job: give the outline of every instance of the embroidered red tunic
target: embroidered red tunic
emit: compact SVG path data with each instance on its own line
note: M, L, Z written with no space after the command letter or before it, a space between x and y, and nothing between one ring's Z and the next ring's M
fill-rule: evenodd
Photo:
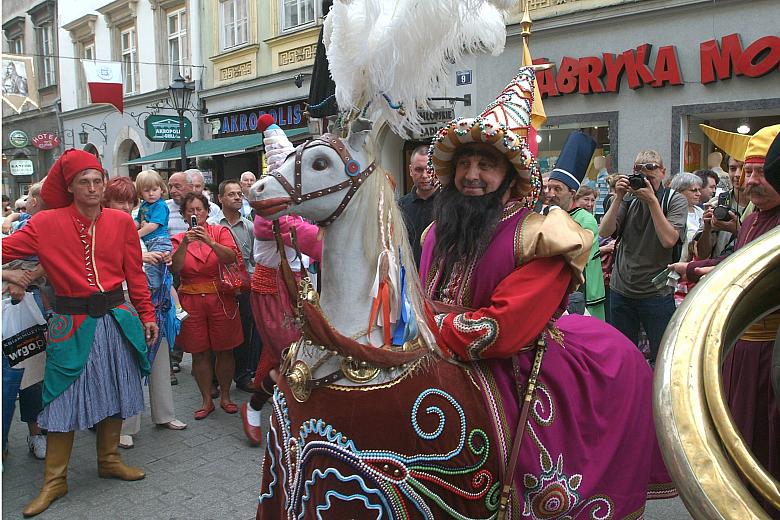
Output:
M155 316L142 266L142 257L136 229L132 218L126 213L111 209L104 209L93 223L72 205L64 208L44 211L35 215L25 227L1 241L4 262L37 254L57 295L71 297L87 297L96 292L102 291L107 292L121 287L123 281L127 281L129 297L142 322L155 322Z

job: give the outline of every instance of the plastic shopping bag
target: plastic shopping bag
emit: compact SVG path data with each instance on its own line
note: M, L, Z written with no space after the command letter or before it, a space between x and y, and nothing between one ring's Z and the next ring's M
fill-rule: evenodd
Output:
M3 353L7 358L11 367L24 368L25 372L22 383L20 388L25 388L42 380L45 363L46 335L47 330L46 321L32 294L28 292L22 300L15 304L9 299L3 299L2 303L3 317L2 343Z

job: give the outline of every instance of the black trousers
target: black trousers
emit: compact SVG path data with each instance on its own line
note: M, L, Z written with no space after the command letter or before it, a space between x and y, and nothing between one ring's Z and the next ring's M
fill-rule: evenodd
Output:
M235 365L234 380L236 381L248 377L253 377L259 359L260 345L260 338L255 326L250 303L250 292L239 294L238 298L239 310L244 338L244 342L237 348L233 350Z

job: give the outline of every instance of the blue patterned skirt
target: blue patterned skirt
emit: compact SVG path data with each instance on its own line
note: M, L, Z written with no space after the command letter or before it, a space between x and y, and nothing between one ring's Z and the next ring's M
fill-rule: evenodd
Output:
M66 390L47 405L39 415L38 422L41 428L57 432L65 432L86 429L93 426L107 417L115 417L123 419L139 414L144 408L144 398L141 383L141 376L135 351L124 337L118 325L110 314L97 319L93 344L82 373Z

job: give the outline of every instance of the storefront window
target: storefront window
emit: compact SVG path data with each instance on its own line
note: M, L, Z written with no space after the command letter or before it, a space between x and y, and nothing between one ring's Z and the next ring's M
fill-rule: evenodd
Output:
M537 138L538 147L537 158L542 174L549 172L553 169L567 137L572 131L581 130L593 138L597 144L596 155L610 155L609 126L609 121L594 121L585 123L578 123L544 126L539 130ZM596 171L588 170L588 178L595 181Z

